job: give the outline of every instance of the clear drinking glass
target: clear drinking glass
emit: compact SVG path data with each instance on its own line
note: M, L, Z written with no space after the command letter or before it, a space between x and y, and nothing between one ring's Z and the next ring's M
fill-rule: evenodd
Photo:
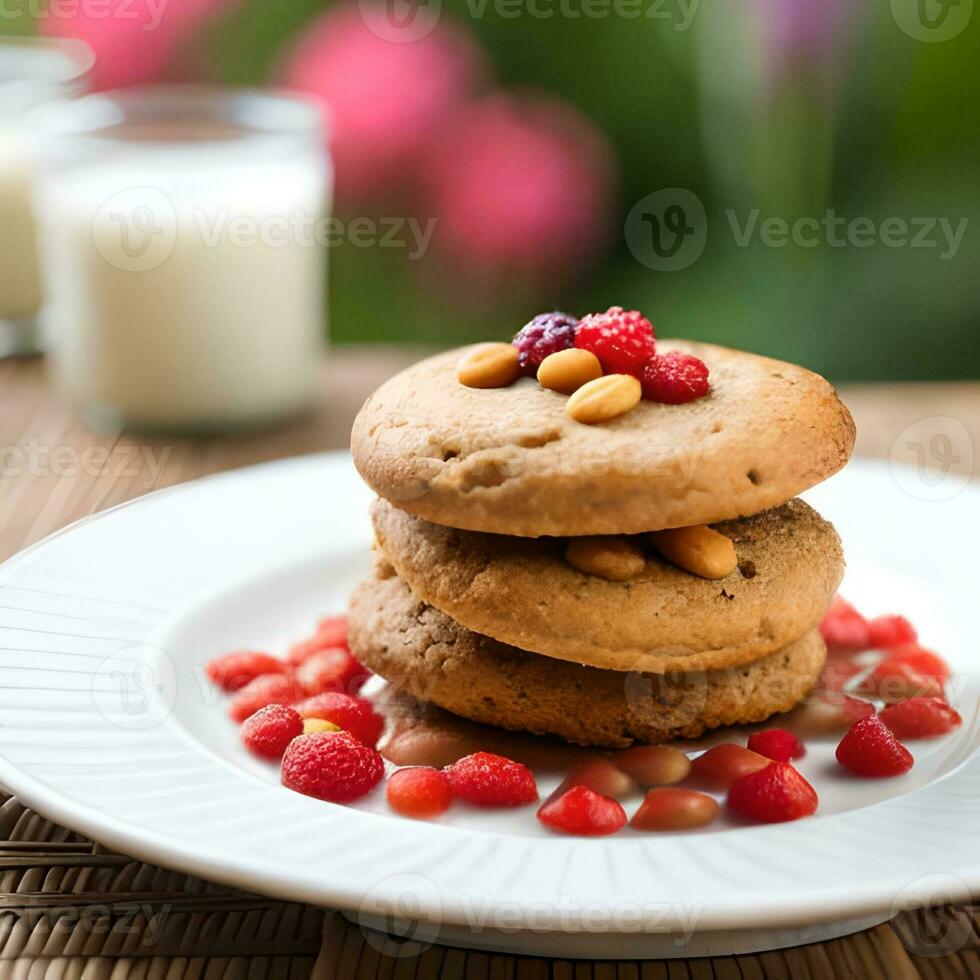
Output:
M33 113L39 106L78 93L84 85L84 75L92 66L92 54L87 46L78 42L28 38L0 38L0 356L29 354L37 351L36 316L41 304L41 291L31 194L36 168L36 156L31 122Z
M87 96L48 113L43 124L44 167L36 193L46 298L43 325L58 387L95 428L215 431L264 425L303 410L313 397L325 333L325 250L322 233L332 182L319 109L303 101L266 92L166 86Z

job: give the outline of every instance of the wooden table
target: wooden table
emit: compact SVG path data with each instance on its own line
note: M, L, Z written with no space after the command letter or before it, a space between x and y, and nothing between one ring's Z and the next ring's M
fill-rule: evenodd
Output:
M675 978L722 977L980 977L977 906L937 909L906 915L862 934L821 944L753 956L641 963L575 963L469 952L435 946L414 959L384 958L359 930L334 913L248 895L117 855L26 810L16 799L0 799L0 978L185 977L409 977ZM150 491L213 472L292 455L346 447L350 424L359 405L376 385L416 355L388 348L334 350L324 373L321 401L309 417L287 427L257 435L203 440L94 435L58 403L47 386L41 361L0 361L0 560L79 518ZM975 448L980 446L980 383L950 385L857 386L842 391L859 424L858 454L887 459L909 441L908 433L928 448L931 431L947 431L950 423L921 420L953 419L954 442L945 459L951 470L973 474Z

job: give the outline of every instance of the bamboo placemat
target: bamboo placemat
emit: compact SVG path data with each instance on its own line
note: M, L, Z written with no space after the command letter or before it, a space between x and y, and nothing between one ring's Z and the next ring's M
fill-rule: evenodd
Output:
M215 980L413 978L631 980L722 978L980 978L980 906L945 907L909 914L855 936L793 949L747 956L647 962L564 961L467 951L434 945L416 955L402 955L398 942L362 930L334 912L248 894L119 855L31 811L6 794L0 795L0 980L185 980ZM369 391L414 355L391 349L335 353L325 373L321 404L313 414L290 427L254 436L194 441L93 435L53 400L39 362L0 361L0 560L73 520L157 488L237 466L285 456L345 446L352 416ZM953 417L962 423L974 448L980 445L980 384L867 386L844 392L859 425L859 452L885 458L909 424L932 417ZM951 460L952 468L973 471L973 453Z

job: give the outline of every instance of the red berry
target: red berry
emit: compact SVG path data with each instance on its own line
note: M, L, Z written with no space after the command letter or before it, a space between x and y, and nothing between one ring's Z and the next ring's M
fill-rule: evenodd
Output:
M941 697L943 693L943 683L934 675L920 672L913 663L894 657L889 657L876 665L869 675L861 680L857 687L859 693L878 698L889 703L901 701L913 697Z
M303 733L303 720L295 710L287 706L278 704L270 704L249 716L242 725L240 732L244 745L257 755L269 758L280 758L291 740Z
M207 664L206 673L209 679L225 691L234 692L244 687L257 677L269 674L282 673L288 670L289 666L270 654L253 651L237 651L214 658Z
M516 334L512 342L513 346L518 350L518 362L523 373L531 375L535 374L542 361L551 354L574 346L576 328L579 322L576 318L561 312L538 314Z
M886 706L879 714L880 721L899 739L931 738L947 734L962 723L961 717L944 699L937 697L915 697L898 703Z
M386 789L387 800L391 808L402 815L418 819L430 819L440 815L448 810L452 801L452 790L448 778L443 771L430 767L420 766L397 770L389 779Z
M876 715L871 715L855 723L841 741L836 750L836 757L840 764L859 776L875 778L891 777L903 774L912 768L915 759Z
M888 660L892 663L906 663L919 673L934 678L942 684L947 683L952 673L947 663L937 654L914 643L908 643L890 650L888 654Z
M719 812L718 802L712 797L692 790L675 787L661 787L650 791L630 821L632 828L647 831L666 831L691 829L709 824L716 818Z
M681 404L693 401L706 395L710 389L708 368L700 359L692 355L676 351L655 355L644 365L641 378L644 397L651 401L668 404Z
M818 805L818 797L816 791L802 775L788 763L774 761L763 769L742 776L733 783L728 793L727 802L730 807L741 815L763 822L772 823L791 821L814 814Z
M828 645L843 647L853 650L864 650L870 647L870 631L868 622L855 608L838 595L833 600L820 625L821 634Z
M282 761L281 772L282 785L311 797L338 803L350 802L365 795L380 781L384 773L384 762L379 754L346 732L304 734L292 740L287 747Z
M334 647L320 650L307 657L297 666L295 675L307 695L312 696L328 691L334 691L347 694L356 694L372 674L347 649L340 647Z
M241 722L260 709L271 704L290 705L303 696L303 689L293 676L285 674L267 674L255 678L235 695L229 707L229 715L234 721Z
M770 729L752 734L748 739L747 745L749 750L756 752L772 760L786 762L800 758L805 754L805 747L795 735L788 731L781 729Z
M828 659L823 668L818 681L818 687L826 692L842 693L852 679L863 672L865 668L860 666L849 659L845 659L841 656L835 656Z
M302 718L320 718L333 723L369 747L375 747L384 729L385 722L383 717L376 712L369 701L338 692L329 691L306 699L294 706Z
M485 752L477 752L460 759L445 769L454 793L459 798L474 805L488 807L505 807L522 805L536 801L538 794L533 773L524 765L501 756Z
M537 811L537 819L546 826L563 833L582 836L607 836L620 830L627 822L626 812L618 801L598 794L584 785L578 785L569 789L563 794L544 803Z
M722 743L709 749L691 762L690 781L707 789L721 790L729 788L735 780L747 774L763 769L769 764L770 760L762 755L734 743Z
M575 332L575 346L591 351L600 361L605 373L622 373L640 377L645 363L653 356L655 347L654 330L649 321L637 311L625 311L620 307L610 307L606 312L587 315L580 320Z
M868 621L869 635L869 643L872 648L881 650L893 648L905 644L915 643L917 639L917 632L910 622L904 617L899 615L888 615L878 617Z

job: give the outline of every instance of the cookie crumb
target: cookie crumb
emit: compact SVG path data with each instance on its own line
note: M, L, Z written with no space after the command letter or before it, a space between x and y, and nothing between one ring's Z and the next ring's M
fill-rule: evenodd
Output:
M739 570L743 578L750 579L754 578L757 574L757 570L754 562L750 560L745 560L739 564Z
M724 587L721 591L721 596L729 600L730 601L735 599L735 596L727 591Z

